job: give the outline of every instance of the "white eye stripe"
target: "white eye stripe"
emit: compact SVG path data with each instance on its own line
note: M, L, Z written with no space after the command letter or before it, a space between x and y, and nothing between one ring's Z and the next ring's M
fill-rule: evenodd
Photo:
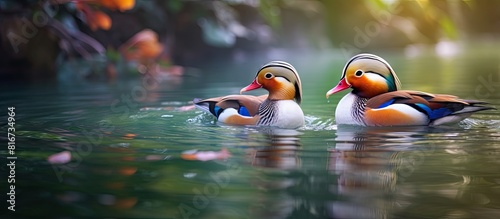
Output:
M378 74L366 74L365 76L368 80L373 82L375 83L386 84L386 79L380 75Z
M275 77L275 80L282 82L289 82L287 83L291 82L285 78L281 77Z

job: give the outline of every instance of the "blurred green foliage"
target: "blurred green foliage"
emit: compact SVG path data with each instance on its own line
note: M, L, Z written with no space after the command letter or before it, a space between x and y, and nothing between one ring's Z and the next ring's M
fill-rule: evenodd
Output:
M108 58L111 63L119 60L117 53L104 51L111 49L115 51L135 34L145 29L150 29L158 33L160 43L166 47L157 60L185 66L200 66L215 59L245 59L254 55L259 55L275 48L298 49L346 49L341 45L348 45L351 51L361 51L369 49L401 49L413 44L434 44L443 40L469 41L480 38L496 38L500 31L496 26L500 21L500 1L460 0L359 0L341 1L319 0L271 0L267 1L251 0L190 1L180 0L137 0L133 9L125 11L101 10L111 18L112 26L107 30L90 30L89 20L74 5L83 0L68 1L60 0L0 0L0 51L7 57L0 60L0 74L6 79L38 80L55 78L58 66L67 60L84 58L93 61L95 54L103 56L111 54ZM48 19L41 25L33 25L37 20ZM12 33L17 33L19 37L13 40Z

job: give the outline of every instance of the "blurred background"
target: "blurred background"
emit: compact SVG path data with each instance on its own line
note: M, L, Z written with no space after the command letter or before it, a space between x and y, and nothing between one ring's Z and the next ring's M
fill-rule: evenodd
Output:
M482 42L489 47L500 35L500 1L458 0L361 0L341 1L319 0L231 0L213 1L189 0L0 0L0 75L3 82L29 82L58 81L63 83L73 80L114 80L118 78L137 76L144 72L178 76L182 75L190 68L199 68L216 63L239 63L257 56L264 59L279 58L285 53L319 53L327 51L337 54L344 60L356 53L368 51L392 51L411 57L419 56L424 51L431 51L438 56L450 56L462 52L464 47L472 43Z
M0 131L7 133L15 126L16 156L16 212L7 211L4 200L0 218L211 218L498 218L500 206L500 115L498 110L483 111L456 126L385 129L340 128L335 125L334 112L342 94L325 99L325 92L337 84L346 61L355 53L370 52L385 58L398 74L404 89L450 94L491 103L493 107L500 109L500 1L471 0L183 0L0 0L0 105L15 111L15 124L10 122L8 112L0 113ZM252 81L259 67L274 59L290 62L300 73L304 94L301 106L306 116L306 125L295 132L227 126L215 122L213 117L194 108L192 98L204 98L235 94ZM11 172L3 163L0 167L1 194L9 193L5 180ZM203 161L195 159L213 153L221 160ZM208 196L209 203L199 203L201 190ZM223 186L212 173L222 174ZM3 149L0 157L9 156Z

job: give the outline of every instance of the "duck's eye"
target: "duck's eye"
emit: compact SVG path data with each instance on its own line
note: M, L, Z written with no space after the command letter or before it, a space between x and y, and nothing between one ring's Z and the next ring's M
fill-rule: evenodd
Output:
M362 70L358 70L355 72L355 76L358 77L362 76L364 72Z
M269 73L266 73L265 76L266 79L269 79L273 77L273 74Z

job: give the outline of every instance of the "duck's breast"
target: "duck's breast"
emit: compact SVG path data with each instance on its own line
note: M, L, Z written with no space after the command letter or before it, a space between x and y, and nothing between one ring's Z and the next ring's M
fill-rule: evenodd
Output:
M302 110L296 102L292 100L280 100L278 101L271 101L263 103L263 106L261 106L260 119L257 125L266 126L273 126L283 128L296 128L300 127L304 125L304 115Z
M349 93L343 97L339 102L336 108L335 115L335 119L337 124L360 125L364 126L363 117L364 105L364 101L353 93Z

